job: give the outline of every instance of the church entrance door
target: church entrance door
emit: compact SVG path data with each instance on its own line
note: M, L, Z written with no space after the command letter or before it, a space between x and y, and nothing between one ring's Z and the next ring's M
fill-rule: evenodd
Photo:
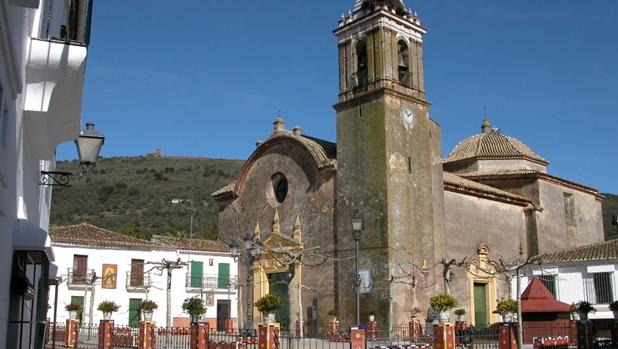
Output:
M482 283L474 283L474 304L475 326L478 328L483 328L487 326L487 305L486 284Z
M290 320L289 313L289 280L288 273L274 273L268 275L269 283L269 292L280 296L282 300L282 306L279 310L275 312L275 317L277 322L281 324L282 329L289 329L289 324Z

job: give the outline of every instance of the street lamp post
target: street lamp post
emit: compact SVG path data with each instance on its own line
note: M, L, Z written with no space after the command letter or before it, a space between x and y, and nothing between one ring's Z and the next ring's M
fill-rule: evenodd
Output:
M352 227L353 237L355 241L355 281L356 303L356 323L358 327L360 324L360 288L361 282L359 272L359 242L361 235L363 227L363 218L357 212L352 218Z

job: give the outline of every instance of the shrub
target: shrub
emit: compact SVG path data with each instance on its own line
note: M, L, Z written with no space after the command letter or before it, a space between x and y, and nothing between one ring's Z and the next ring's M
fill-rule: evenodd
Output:
M501 313L506 312L517 312L519 305L518 301L510 299L502 299L498 302L497 306L497 310Z
M68 311L80 311L82 309L82 305L80 304L74 303L70 303L65 306L65 309Z
M198 315L202 314L206 312L206 308L203 300L196 296L194 297L186 298L183 303L182 308L184 311L191 315Z
M376 312L373 310L369 310L368 313L369 316L376 316Z
M420 312L421 314L421 310L418 307L414 307L411 311L411 315L412 317L416 317Z
M280 296L275 294L267 294L259 299L255 304L256 308L261 312L266 313L275 311L279 309L282 305L282 301Z
M338 315L338 311L336 309L332 309L330 310L329 310L327 314L330 316L335 317L339 316Z
M442 294L431 297L430 302L430 306L435 310L439 312L447 311L459 305L456 299L450 295L445 294Z
M465 309L456 309L454 312L454 314L460 316L465 315L466 312Z
M143 312L146 311L152 311L158 308L158 306L154 301L148 300L143 300L138 307L139 310Z
M119 310L120 306L115 303L116 302L110 301L104 301L100 303L99 304L97 309L100 311L105 312L115 312Z

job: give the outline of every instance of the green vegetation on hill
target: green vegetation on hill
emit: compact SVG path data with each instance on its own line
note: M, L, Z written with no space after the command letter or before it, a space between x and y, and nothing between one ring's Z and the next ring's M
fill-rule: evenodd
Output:
M217 239L217 217L218 207L209 194L235 180L242 166L243 161L199 158L167 157L114 157L100 160L94 172L81 177L73 176L70 187L55 187L52 195L51 224L55 226L75 224L86 222L110 230L142 238L148 238L154 234L184 235L188 237L190 216L187 210L171 203L173 198L190 199L197 210L194 220L193 231L193 238ZM58 163L57 171L76 171L79 165L76 161Z
M606 233L606 240L618 238L618 231L617 227L611 224L612 216L618 215L618 195L606 193L602 195L607 196L602 205L603 207L603 215L604 229Z

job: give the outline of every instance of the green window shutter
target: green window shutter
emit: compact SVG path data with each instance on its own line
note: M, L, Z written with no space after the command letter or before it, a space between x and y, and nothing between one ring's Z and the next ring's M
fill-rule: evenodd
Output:
M129 313L128 326L134 328L138 327L140 316L138 308L142 300L143 299L130 298L129 301Z
M229 281L230 275L230 265L227 263L219 263L218 266L218 287L219 289L223 289L228 288Z
M78 318L81 324L82 322L83 324L82 318L84 301L84 297L82 296L71 296L71 304L79 304L82 306L80 310L78 312Z
M198 288L202 288L203 286L203 262L196 261L192 261L191 264L191 277L190 286L193 287Z

